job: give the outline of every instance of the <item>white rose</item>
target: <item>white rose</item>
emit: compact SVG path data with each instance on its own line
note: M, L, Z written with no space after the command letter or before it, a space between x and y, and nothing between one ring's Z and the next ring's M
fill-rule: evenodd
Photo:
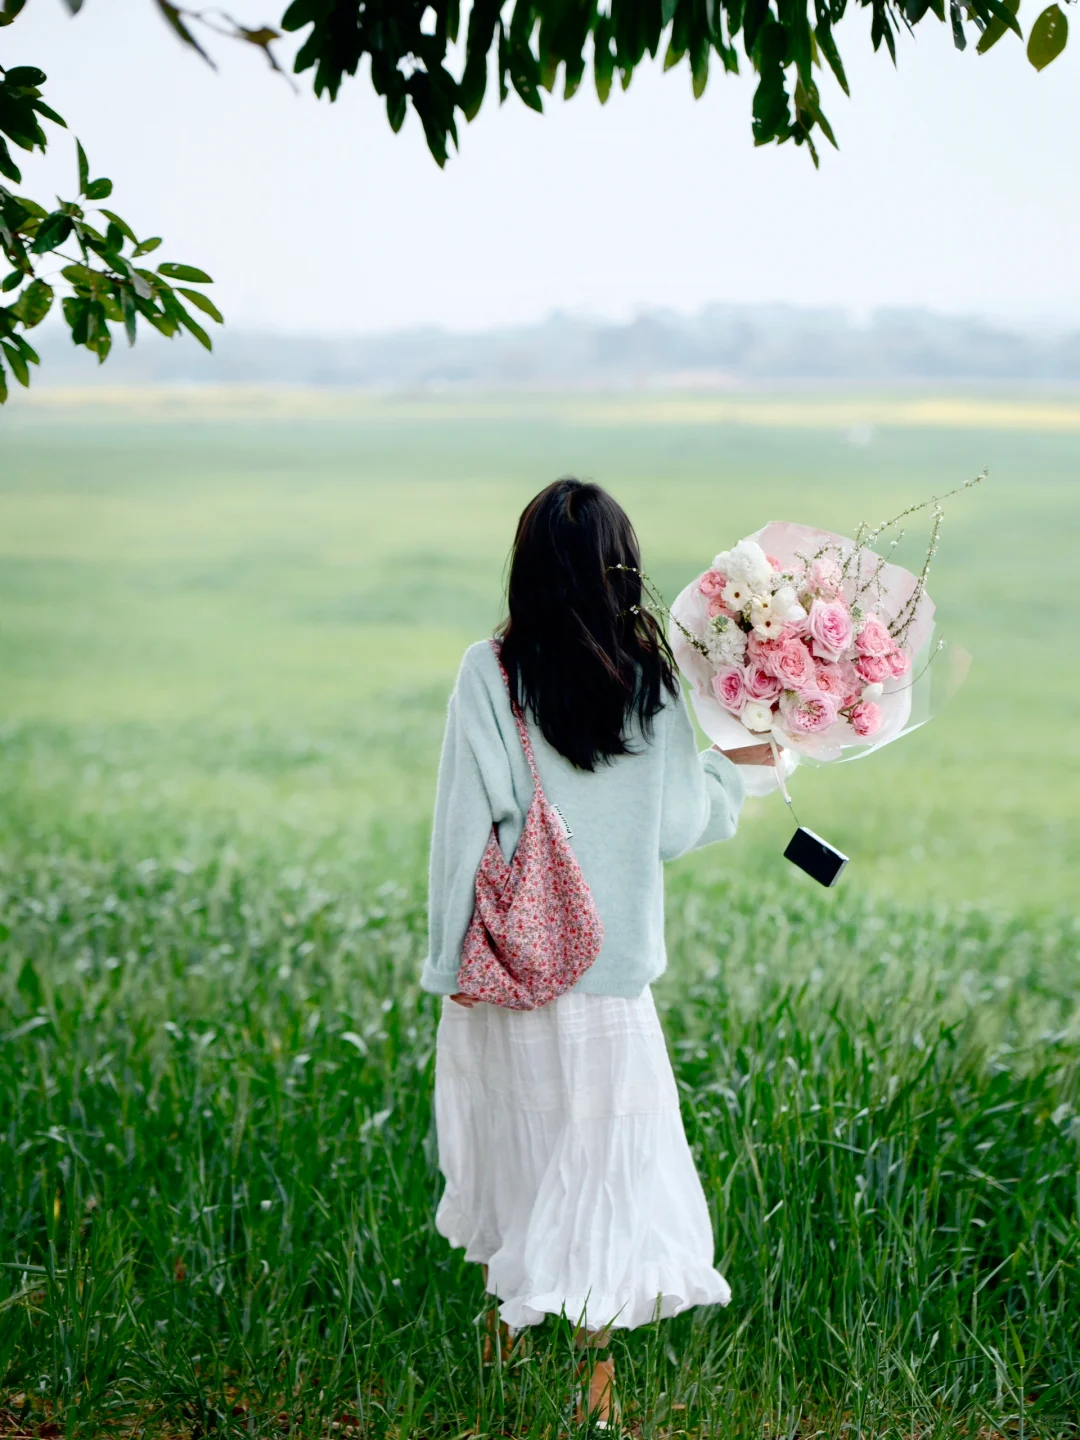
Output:
M739 718L744 726L752 732L759 733L771 730L773 721L773 713L770 704L764 701L748 700L744 706Z
M866 685L863 690L860 698L863 700L875 700L882 695L884 687L881 682L873 682Z
M732 581L739 582L750 590L761 592L770 589L773 571L761 547L755 541L741 540L732 550L721 553L714 558L714 568L718 569Z
M775 593L772 598L772 608L774 612L782 621L800 619L805 613L797 597L794 587L790 585L782 585Z

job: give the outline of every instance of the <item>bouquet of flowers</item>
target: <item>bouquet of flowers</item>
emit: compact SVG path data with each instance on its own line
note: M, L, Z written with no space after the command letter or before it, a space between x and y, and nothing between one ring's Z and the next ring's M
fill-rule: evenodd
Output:
M678 597L670 609L672 650L690 686L701 727L716 744L727 750L771 738L797 755L823 760L839 759L845 750L875 750L911 728L914 683L929 666L934 606L926 590L926 578L936 547L943 512L935 498L935 517L925 563L917 576L874 551L871 543L924 505L916 505L875 529L861 524L854 540L801 524L775 521L721 553ZM902 531L891 542L890 553L902 537Z

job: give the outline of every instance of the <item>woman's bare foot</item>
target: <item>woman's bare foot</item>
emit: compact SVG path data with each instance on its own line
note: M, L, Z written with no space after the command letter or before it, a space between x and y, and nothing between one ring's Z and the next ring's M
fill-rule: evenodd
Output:
M485 1319L486 1331L483 1342L482 1361L485 1366L493 1363L494 1359L496 1335L498 1339L500 1357L503 1363L509 1359L513 1346L509 1328L500 1318L497 1305L487 1310Z
M614 1363L611 1357L594 1361L591 1373L587 1406L579 1399L576 1417L578 1423L584 1424L589 1417L598 1428L608 1429L618 1420L618 1410L614 1393ZM585 1366L584 1361L579 1372L583 1378Z

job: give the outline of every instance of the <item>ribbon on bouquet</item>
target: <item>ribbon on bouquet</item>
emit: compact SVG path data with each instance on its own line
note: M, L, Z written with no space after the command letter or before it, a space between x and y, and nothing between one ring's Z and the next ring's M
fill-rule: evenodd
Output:
M796 831L784 852L784 857L827 888L834 886L848 863L849 857L814 832L803 826L799 820L786 784L783 766L774 736L770 734L769 741L781 795L796 824Z
M784 776L784 767L776 744L775 737L769 734L769 744L772 752L774 767L776 772L779 788L783 799L797 826L802 825L794 809L793 802L788 790Z

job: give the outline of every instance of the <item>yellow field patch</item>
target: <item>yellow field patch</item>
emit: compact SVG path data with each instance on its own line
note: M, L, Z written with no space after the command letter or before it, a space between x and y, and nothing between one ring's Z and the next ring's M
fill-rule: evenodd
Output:
M113 387L38 389L17 397L8 413L30 412L79 421L215 420L220 421L335 419L374 424L414 424L468 421L550 420L588 426L704 426L737 425L774 428L853 429L864 427L943 429L979 429L1065 433L1080 432L1080 393L1026 395L993 393L885 395L764 391L702 394L650 391L627 394L597 393L448 393L377 395L367 391L305 387L221 385L215 386Z

